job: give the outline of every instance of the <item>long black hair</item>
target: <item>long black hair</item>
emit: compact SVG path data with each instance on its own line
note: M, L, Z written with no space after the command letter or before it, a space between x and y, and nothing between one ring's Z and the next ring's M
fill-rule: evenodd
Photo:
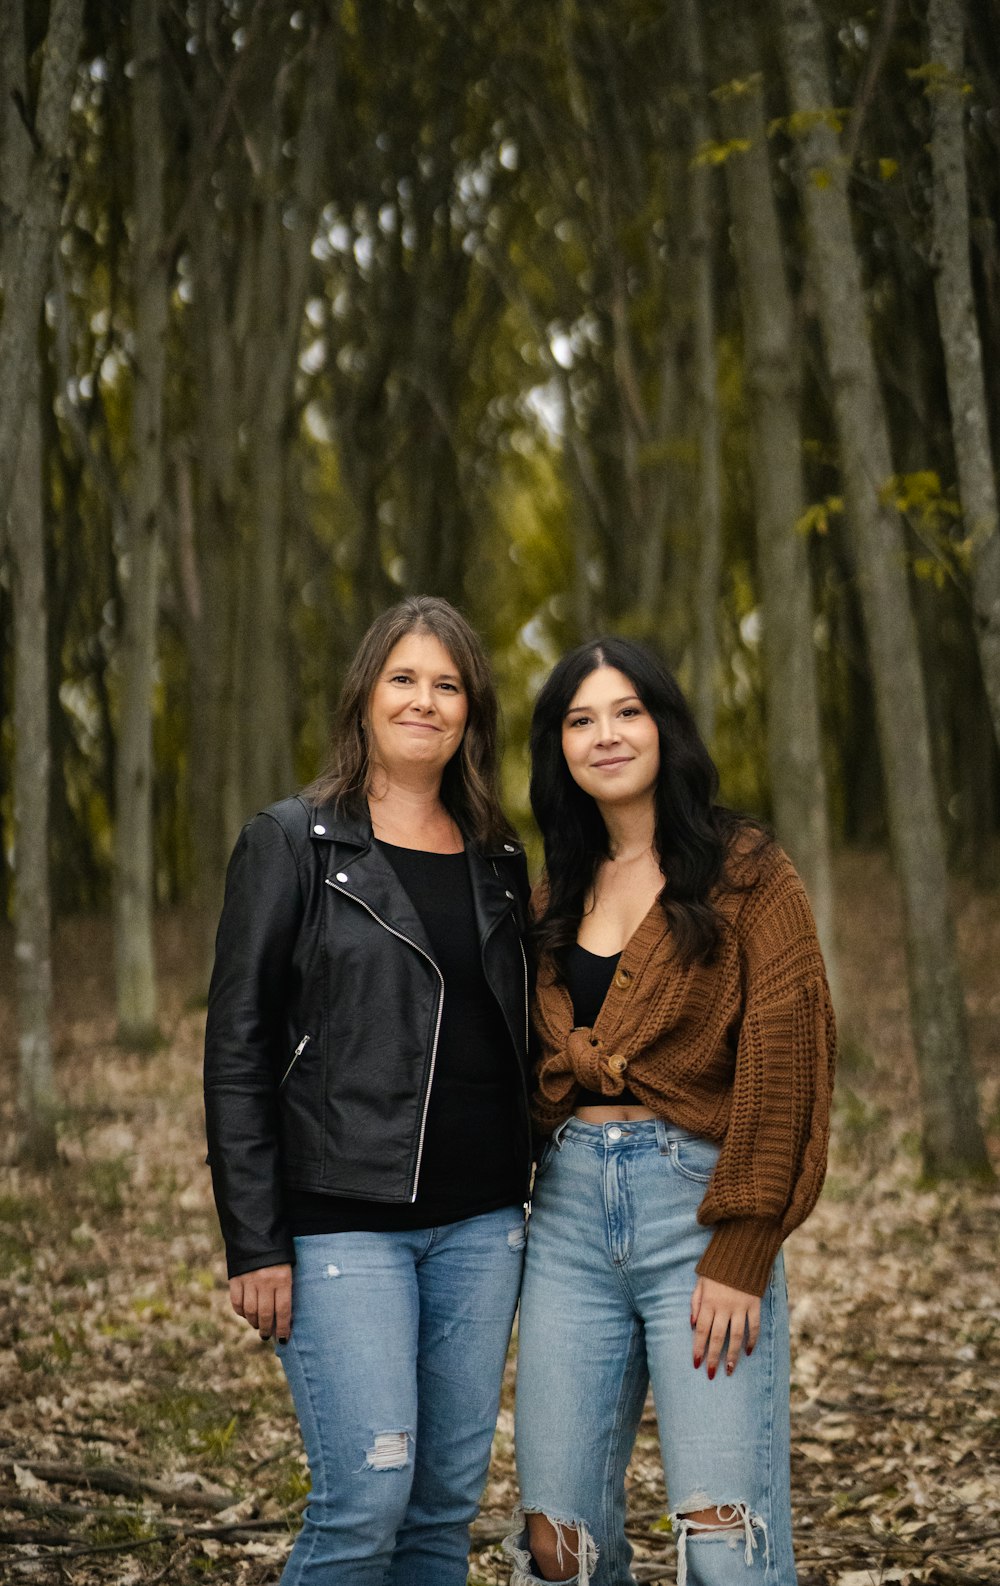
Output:
M541 689L534 708L531 730L531 805L544 842L548 892L545 910L535 926L539 949L552 951L575 942L583 910L600 861L610 857L608 833L596 802L573 779L562 751L562 728L567 711L581 683L596 669L606 666L623 672L657 725L661 767L654 791L655 826L654 845L666 881L659 896L682 963L710 960L718 945L723 922L710 897L719 882L741 888L726 872L726 861L735 837L742 829L755 836L750 849L764 847L770 836L759 823L717 804L718 774L682 692L666 664L648 645L609 635L578 646L560 660Z

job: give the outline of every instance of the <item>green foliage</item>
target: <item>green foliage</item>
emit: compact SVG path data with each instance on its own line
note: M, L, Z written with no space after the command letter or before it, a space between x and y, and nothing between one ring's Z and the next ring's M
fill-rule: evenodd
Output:
M708 166L712 167L721 165L733 155L747 152L751 146L750 140L745 138L734 138L724 142L710 141L702 144L696 152L691 162L692 169Z
M811 504L796 521L795 526L796 532L806 537L812 534L827 535L830 531L831 515L841 515L844 511L844 499L840 496L827 496L824 500Z

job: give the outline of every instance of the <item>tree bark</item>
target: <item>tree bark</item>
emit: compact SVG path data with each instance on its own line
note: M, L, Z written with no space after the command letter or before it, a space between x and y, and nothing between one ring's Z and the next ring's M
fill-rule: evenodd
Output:
M239 797L225 795L232 761L229 745L239 737L234 644L234 591L237 583L236 468L238 416L233 325L225 288L224 241L211 184L204 184L192 203L190 230L194 299L191 316L193 364L198 370L195 440L197 463L191 501L180 491L182 535L190 547L191 569L184 583L184 605L189 669L191 754L189 780L191 830L194 865L194 902L202 944L202 970L210 969L215 927L221 905L226 859L246 811L241 809ZM210 118L214 83L207 47L199 51L197 148Z
M778 0L779 37L798 147L798 177L807 226L808 263L814 281L829 370L848 517L855 548L887 790L890 825L903 898L911 1014L922 1098L924 1168L929 1176L990 1175L979 1118L949 899L944 842L935 793L924 689L906 571L906 545L889 486L893 472L886 418L872 352L859 260L852 237L846 171L838 146L821 21L814 0Z
M964 10L961 0L929 0L928 15L931 74L928 85L932 114L931 158L933 187L934 285L944 356L959 487L970 546L974 630L995 736L1000 744L1000 529L981 341L975 308L971 269L969 205L963 118Z
M23 424L9 523L13 577L15 692L14 814L16 883L14 913L19 1063L18 1102L21 1153L38 1164L53 1161L56 1149L55 1120L57 1104L51 1042L52 971L51 960L51 898L48 853L49 823L49 736L47 630L42 455L37 363Z
M296 134L297 153L291 198L279 189L279 166L282 148L285 84L280 79L260 125L259 154L265 188L260 206L256 239L255 312L248 352L248 390L254 407L248 416L255 511L247 557L245 598L240 625L244 704L247 811L262 807L290 789L294 774L291 700L288 670L288 608L284 589L285 467L302 322L307 296L311 250L321 198L326 129L324 98L332 69L333 34L327 18L316 22L309 44L303 107Z
M693 707L702 737L711 745L715 729L718 662L717 612L722 570L722 516L712 208L712 167L695 159L690 175L690 214L689 227L692 280L694 380L697 421L698 480L695 518L697 530L697 570L695 584L695 609ZM680 18L688 71L691 140L695 155L711 138L703 49L697 0L683 0Z
M68 120L82 33L83 0L52 0L36 105L30 131L24 126L23 135L31 140L33 150L23 206L15 238L4 257L4 307L0 330L0 479L0 523L6 522L17 462L21 428L36 357L39 319L50 270L50 262L60 215L64 185ZM22 100L24 118L32 119L26 100Z
M157 1039L156 984L153 933L154 892L152 810L152 727L156 661L161 501L163 482L163 397L168 299L167 269L162 255L164 146L158 0L132 0L132 46L135 65L132 106L134 173L134 301L136 364L133 400L132 463L133 468L121 650L121 701L116 774L114 913L118 1039L132 1045L152 1045Z
M770 166L762 80L752 27L742 4L723 8L718 19L724 67L739 86L721 90L720 125L724 141L747 145L724 161L741 307L751 424L751 459L762 614L768 761L776 833L801 873L813 906L835 1002L837 983L829 820L818 695L813 606L807 542L795 527L806 507L800 414L801 371L793 305L786 277L780 226Z
M9 541L14 649L14 738L13 791L15 883L13 914L19 1068L17 1104L20 1155L42 1166L55 1160L57 1095L54 1077L51 1032L52 983L49 827L50 730L43 457L40 411L39 319L36 315L8 520L0 520ZM4 234L0 241L0 262L5 267L17 247L30 180L32 148L17 105L28 107L28 88L24 10L19 2L8 9L0 29L0 180L6 209Z

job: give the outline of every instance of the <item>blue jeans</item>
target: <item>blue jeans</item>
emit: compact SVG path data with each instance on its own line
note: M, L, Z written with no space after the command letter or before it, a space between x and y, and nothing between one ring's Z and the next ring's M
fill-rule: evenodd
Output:
M281 1577L285 1586L467 1586L469 1530L485 1482L506 1354L520 1282L524 1247L524 1211L514 1206L446 1226L411 1232L356 1232L296 1238L291 1340L277 1347L292 1393L310 1465L312 1488L301 1531Z
M567 1577L580 1586L634 1586L625 1527L624 1479L650 1379L654 1393L673 1532L678 1540L678 1586L795 1586L789 1498L789 1378L787 1298L780 1255L761 1303L761 1337L750 1359L742 1356L731 1378L722 1369L713 1381L694 1367L689 1303L697 1280L695 1268L711 1234L695 1218L718 1154L717 1145L659 1120L591 1125L574 1118L558 1130L543 1155L536 1178L520 1311L516 1421L517 1462L524 1511L545 1514L555 1526ZM533 1586L539 1578L524 1528L504 1545L514 1564L513 1586ZM730 1529L702 1529L683 1515L717 1507Z

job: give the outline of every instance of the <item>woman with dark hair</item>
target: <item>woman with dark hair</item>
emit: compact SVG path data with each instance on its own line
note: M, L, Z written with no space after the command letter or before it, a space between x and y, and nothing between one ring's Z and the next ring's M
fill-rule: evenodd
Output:
M383 613L364 636L343 686L330 768L305 793L271 806L244 827L230 863L208 1009L204 1089L213 1184L226 1245L232 1308L275 1345L291 1388L311 1467L312 1489L302 1529L281 1578L285 1586L466 1586L470 1522L484 1484L523 1258L524 1208L531 1159L526 1087L528 978L521 937L528 890L524 855L497 798L497 703L481 644L463 617L443 600L419 596Z
M647 1389L653 1383L680 1585L731 1586L754 1579L787 1586L795 1582L789 1495L787 1302L780 1245L817 1199L824 1174L834 1047L833 1017L812 915L794 867L761 826L716 804L717 775L677 683L651 651L624 639L606 638L576 649L558 664L539 695L532 724L532 804L545 844L546 872L533 900L539 958L534 1014L540 1053L532 1112L546 1143L536 1174L519 1325L516 1445L523 1504L521 1530L507 1542L516 1586L552 1581L624 1586L634 1582L624 1530L624 1479Z

